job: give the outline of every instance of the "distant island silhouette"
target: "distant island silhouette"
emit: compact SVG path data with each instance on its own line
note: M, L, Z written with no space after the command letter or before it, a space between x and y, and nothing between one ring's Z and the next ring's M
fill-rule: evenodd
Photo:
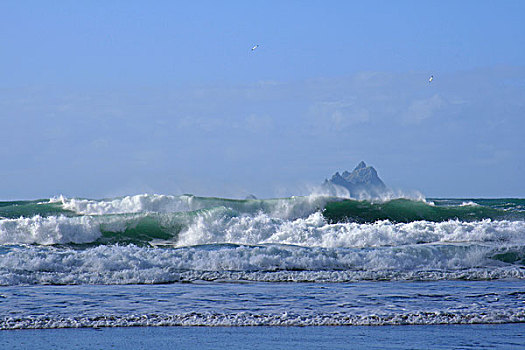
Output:
M387 186L384 183L379 177L375 168L371 166L367 166L365 162L361 161L352 172L344 171L341 175L338 171L329 179L325 179L322 185L323 189L327 190L331 194L338 194L337 185L349 191L350 197L358 198L365 197L379 197L385 194L388 190Z

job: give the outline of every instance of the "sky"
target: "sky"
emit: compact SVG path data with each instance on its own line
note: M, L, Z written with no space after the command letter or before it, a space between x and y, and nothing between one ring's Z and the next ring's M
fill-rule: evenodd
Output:
M251 193L262 198L306 194L336 171L352 170L361 160L375 167L386 184L399 191L419 191L429 197L525 197L525 1L141 1L1 1L0 10L0 199L30 199L57 196L100 198L143 193L180 194L241 198Z

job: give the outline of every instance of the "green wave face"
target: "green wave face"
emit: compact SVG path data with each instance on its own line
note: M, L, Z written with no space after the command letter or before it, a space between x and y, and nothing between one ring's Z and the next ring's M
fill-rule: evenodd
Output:
M101 229L102 237L97 240L94 244L133 244L139 246L144 246L154 240L169 240L174 238L183 229L183 224L173 225L169 227L162 225L162 221L153 216L147 216L142 218L130 221L126 223L126 227L124 231L113 231L104 225L101 225Z
M381 203L376 203L365 201L346 200L327 203L324 209L323 214L326 219L332 223L341 222L348 222L369 223L381 220L389 220L393 222L407 223L422 220L436 222L440 222L449 220L472 221L487 219L499 220L506 219L514 219L521 220L525 218L525 213L517 211L508 211L504 209L486 206L472 202L472 205L456 205L441 202L437 205L432 205L424 202L405 199L396 199Z
M495 254L490 258L501 261L505 263L513 264L517 264L525 266L525 246L519 247L501 248L502 251Z
M198 219L207 217L211 219L230 218L238 214L234 211L221 206L216 208L205 209L189 212L165 213L146 213L127 215L128 214L101 216L102 223L100 225L100 229L102 236L90 245L98 245L119 244L123 245L132 244L139 246L150 246L151 243L156 241L171 245L175 243L178 237L179 233L186 229Z
M60 203L53 203L48 200L33 200L31 201L18 201L0 202L0 217L11 219L22 217L32 217L38 215L45 217L56 215L72 216L76 213L63 209Z

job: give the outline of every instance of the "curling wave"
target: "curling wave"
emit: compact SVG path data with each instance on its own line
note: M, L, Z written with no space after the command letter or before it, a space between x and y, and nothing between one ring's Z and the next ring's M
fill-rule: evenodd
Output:
M264 200L237 200L188 196L139 195L104 200L70 199L60 197L45 201L3 202L0 207L0 244L38 244L45 245L68 244L107 244L166 245L181 246L220 243L253 244L274 243L329 247L372 246L435 242L440 241L477 241L518 239L524 232L525 213L522 209L523 200L509 200L504 203L500 201L491 206L484 203L446 200L430 202L397 199L384 202L360 201L314 196Z

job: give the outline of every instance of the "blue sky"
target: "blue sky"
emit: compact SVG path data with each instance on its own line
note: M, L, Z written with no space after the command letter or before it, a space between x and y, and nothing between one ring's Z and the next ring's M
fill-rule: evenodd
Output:
M375 166L386 183L395 188L420 191L428 196L477 197L525 196L523 177L525 170L525 26L522 20L525 1L330 1L249 1L142 2L124 1L56 2L4 1L0 4L0 162L0 199L49 197L55 195L101 197L147 192L242 197L249 193L264 197L306 194L309 188L339 170L352 169L361 159ZM261 46L252 53L249 49L257 43Z

